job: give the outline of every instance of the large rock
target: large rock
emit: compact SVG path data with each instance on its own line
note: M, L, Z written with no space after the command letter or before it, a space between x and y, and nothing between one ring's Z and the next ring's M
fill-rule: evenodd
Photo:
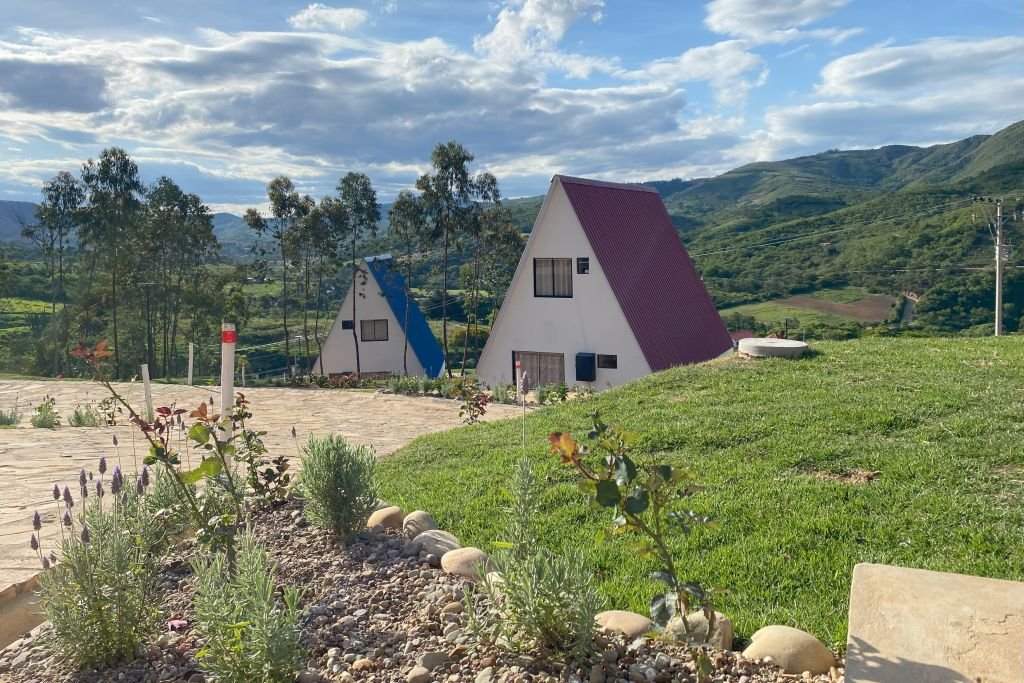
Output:
M441 569L447 573L476 580L494 568L485 552L475 547L465 547L449 551L441 557Z
M1024 681L1024 583L1003 580L873 564L858 564L854 569L851 590L845 680L884 683L911 681L918 683L962 682L1007 683Z
M386 529L402 529L405 516L400 507L394 506L390 506L378 509L371 514L367 522L366 527L370 529L379 524Z
M742 653L745 658L750 659L769 657L788 674L799 674L807 670L815 675L825 673L836 664L835 658L825 645L812 635L796 628L782 625L772 625L763 628L754 633L751 638L751 643Z
M597 614L595 620L600 627L612 631L624 634L630 638L636 638L650 631L652 627L651 619L639 614L621 610L609 610Z
M429 651L422 654L416 658L416 664L421 667L431 670L447 665L450 661L449 657L445 652L439 651Z
M688 614L687 620L690 630L690 638L697 644L707 643L713 647L722 650L728 650L732 648L734 634L732 622L728 617L719 612L715 611L715 623L710 635L708 635L709 623L702 610ZM663 631L665 636L676 640L685 641L687 637L681 615L670 620Z
M430 514L422 510L418 510L411 513L404 518L403 527L403 535L408 539L412 540L425 531L434 530L438 529L436 522Z
M430 683L431 679L430 671L426 667L420 666L416 666L410 670L406 676L406 683Z
M443 530L429 530L421 533L415 537L415 542L419 544L423 552L441 557L447 552L461 548L461 544L455 536Z

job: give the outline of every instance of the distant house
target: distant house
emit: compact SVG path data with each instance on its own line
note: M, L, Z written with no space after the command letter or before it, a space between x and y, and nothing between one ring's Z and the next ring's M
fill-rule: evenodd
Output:
M353 328L358 336L361 373L365 375L401 374L403 370L403 352L405 348L406 294L405 281L398 272L388 254L364 259L360 263L361 275L357 276L355 286L350 286L336 319L322 347L322 355L316 362L315 371L321 374L332 375L356 373L356 361ZM408 352L405 365L410 376L426 375L433 377L440 375L444 366L442 351L415 301L409 298ZM356 320L352 319L352 296L358 296L356 303Z
M553 383L588 384L597 387L614 386L669 367L709 360L732 351L732 340L678 236L657 191L646 186L617 184L555 175L476 369L479 376L490 385L514 381L517 360L530 376L532 385Z

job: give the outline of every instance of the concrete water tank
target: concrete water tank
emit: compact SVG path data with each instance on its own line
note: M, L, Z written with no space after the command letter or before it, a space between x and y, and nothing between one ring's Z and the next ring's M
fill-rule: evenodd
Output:
M807 344L800 341L786 339L766 338L753 338L741 339L738 343L738 351L749 356L766 358L783 357L793 358L800 357L807 348Z

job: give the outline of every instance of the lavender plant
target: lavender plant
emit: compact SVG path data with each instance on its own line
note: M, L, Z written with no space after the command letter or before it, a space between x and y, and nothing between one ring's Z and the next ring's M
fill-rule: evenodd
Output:
M53 397L47 396L36 406L35 411L30 419L31 425L35 428L43 428L52 429L60 426L61 422L61 418L55 407L56 401Z
M145 501L149 479L145 470L136 477L126 477L117 465L107 478L105 459L99 465L100 477L94 477L83 469L78 477L78 500L68 487L54 486L53 493L61 529L60 562L52 549L48 554L41 541L42 517L38 511L33 516L33 533L29 544L36 552L45 571L39 577L43 614L52 624L51 645L60 656L79 667L132 657L138 645L148 638L156 624L158 558L162 549L164 536L162 527L148 512Z
M306 499L306 513L310 520L319 526L340 535L346 535L363 527L375 507L378 495L378 489L374 476L377 460L372 451L365 447L352 445L339 435L331 435L321 438L311 437L303 447L302 468L299 476L302 494Z

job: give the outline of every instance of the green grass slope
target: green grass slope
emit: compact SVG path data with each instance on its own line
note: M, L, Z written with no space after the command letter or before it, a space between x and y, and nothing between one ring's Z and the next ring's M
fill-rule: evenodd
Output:
M528 451L546 484L540 528L549 547L583 546L588 565L612 607L644 611L656 584L647 575L657 567L637 557L620 539L597 547L593 541L606 516L587 507L574 485L575 477L547 452L545 438L550 431L567 430L583 437L592 409L642 435L635 454L643 461L653 457L684 464L696 472L708 490L694 499L694 507L715 516L722 529L674 541L684 576L729 590L720 607L733 618L740 638L771 622L807 629L829 643L845 642L850 574L856 562L875 562L1019 580L1024 579L1022 512L1024 385L1019 381L1024 359L1020 337L996 339L866 339L817 345L814 356L797 361L721 361L663 372L586 400L532 411L527 419ZM501 535L502 490L521 448L521 422L514 420L476 425L423 437L382 462L383 497L407 510L425 509L466 544L488 549ZM845 481L844 476L877 472L871 482Z

